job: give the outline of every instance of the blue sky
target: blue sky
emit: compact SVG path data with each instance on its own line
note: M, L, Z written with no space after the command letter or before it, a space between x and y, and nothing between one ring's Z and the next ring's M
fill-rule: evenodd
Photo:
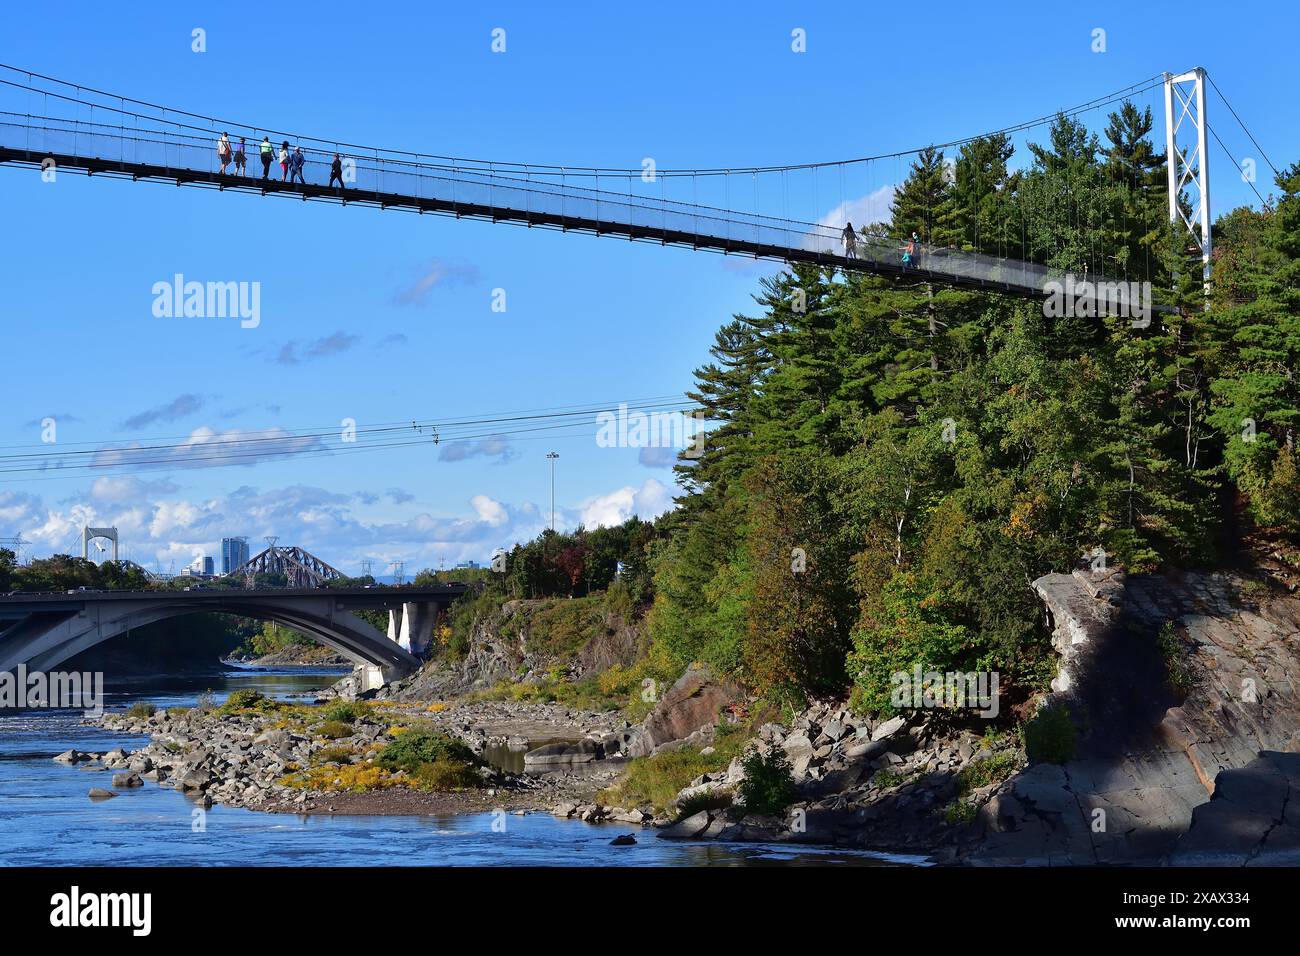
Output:
M390 147L509 160L634 168L651 156L660 168L784 164L873 155L982 132L1075 105L1163 71L1207 67L1276 163L1300 158L1300 131L1277 115L1298 18L1283 5L1090 4L1046 11L1043 4L772 4L446 4L397 2L379 5L163 4L10 6L0 31L0 61L190 111ZM626 401L683 392L722 321L748 308L759 276L775 267L710 254L501 225L67 176L45 185L32 170L0 169L6 240L0 264L0 316L8 333L0 453L41 450L40 419L58 419L58 448L268 429L367 424ZM452 453L426 446L219 467L106 471L103 476L0 476L0 537L22 532L36 555L67 550L82 522L117 525L131 558L180 568L231 533L302 545L347 571L403 559L407 571L489 555L545 528L549 506L548 450L558 450L557 505L564 526L657 514L672 503L672 471L634 448L599 448L592 428L490 443ZM263 320L251 330L234 321L154 318L151 287L179 272L199 280L260 282ZM810 217L887 194L906 161L884 161L841 182L822 181ZM1216 214L1254 198L1218 151L1212 154ZM1221 106L1210 120L1238 157L1255 152ZM506 30L506 53L491 52L491 30ZM191 51L192 29L206 31L206 53ZM507 291L507 312L490 310L495 288ZM806 31L806 53L791 50L793 29ZM1106 30L1106 52L1092 52L1094 29Z

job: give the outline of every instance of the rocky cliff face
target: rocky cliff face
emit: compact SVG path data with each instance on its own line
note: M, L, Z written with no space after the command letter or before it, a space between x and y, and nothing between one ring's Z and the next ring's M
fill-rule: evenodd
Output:
M440 699L490 687L502 681L538 681L558 667L568 679L575 680L597 674L615 665L631 665L642 647L643 631L639 623L630 623L613 614L596 613L591 623L591 636L571 655L557 655L534 639L532 622L535 615L554 601L516 600L507 602L494 612L480 616L472 626L467 654L461 660L437 658L412 677L401 682L398 698L410 700Z
M1279 752L1300 752L1300 600L1233 575L1192 573L1125 577L1112 573L1051 574L1033 583L1047 607L1062 665L1054 684L1054 704L1068 704L1081 728L1076 757L1063 766L1033 765L1004 784L981 812L975 839L965 852L986 862L1122 863L1186 858L1179 850L1194 819L1209 812L1196 844L1196 861L1204 862L1217 851L1227 859L1264 859L1300 832L1283 826L1285 796L1294 759ZM1216 801L1214 812L1202 811L1223 781L1263 781L1279 798ZM1176 666L1182 670L1181 691L1169 680L1169 655L1156 638L1163 629L1177 643ZM1221 819L1235 809L1268 806L1250 827L1238 827ZM1212 829L1227 843L1206 839Z

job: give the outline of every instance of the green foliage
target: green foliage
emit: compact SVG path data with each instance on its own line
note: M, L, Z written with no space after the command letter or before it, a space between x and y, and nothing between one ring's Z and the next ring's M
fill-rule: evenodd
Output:
M741 753L748 735L744 728L721 723L716 729L712 753L705 755L697 748L683 747L631 760L618 784L600 794L598 798L602 804L609 806L634 807L648 806L659 812L665 811L679 792L702 774L719 772L724 769Z
M710 788L678 801L674 805L675 817L680 820L694 815L702 811L715 811L724 809L732 805L732 795L724 791L716 791Z
M147 718L151 717L156 713L157 709L155 705L149 702L137 702L127 709L126 716L133 718Z
M327 721L334 721L346 723L352 723L371 712L372 708L364 702L344 701L337 701L326 706L322 712L323 719Z
M928 669L995 670L1021 696L1047 685L1055 663L1030 582L1046 572L1071 570L1084 554L1102 548L1110 566L1136 572L1216 560L1224 501L1242 491L1255 521L1289 535L1300 534L1300 457L1294 437L1300 416L1300 309L1300 163L1283 173L1275 210L1237 210L1221 222L1212 309L1205 311L1197 254L1167 221L1165 160L1153 142L1151 112L1124 102L1097 136L1074 118L1060 115L1024 165L1004 135L970 141L951 158L935 148L918 155L882 229L901 243L915 231L926 246L961 248L1048 264L1077 275L1149 280L1158 300L1179 307L1144 324L1121 318L1069 315L1043 305L798 265L761 282L755 309L724 322L689 394L714 424L699 459L676 469L686 493L651 548L655 599L648 621L653 645L679 667L701 660L782 704L854 687L857 707L888 711L888 676L919 663ZM801 575L790 569L796 548L809 559Z
M240 649L246 656L264 656L281 651L292 646L308 646L316 643L311 639L296 631L270 621L264 621L258 630L247 638Z
M796 794L789 758L783 748L773 747L766 754L755 750L748 753L742 760L744 777L738 788L738 796L746 812L761 815L778 815L794 802Z
M384 748L376 758L376 763L386 769L413 772L421 765L442 761L451 761L476 766L480 762L472 751L462 742L441 732L425 729L413 728L402 734Z
M313 761L318 764L334 763L339 764L350 764L354 755L352 749L348 747L335 746L323 748L313 755Z
M440 758L432 761L420 763L411 773L414 787L422 791L432 792L463 791L481 786L484 782L473 764L467 761L447 758Z
M959 799L950 804L945 811L944 818L947 823L954 826L967 824L975 821L978 811L977 806L972 802Z
M1181 639L1174 622L1170 621L1163 625L1157 635L1157 642L1164 660L1170 684L1181 697L1185 697L1191 690L1193 683L1193 675L1186 658Z
M874 714L891 713L898 709L891 697L891 676L898 673L911 674L918 664L923 672L969 670L978 650L975 637L963 626L948 620L938 596L932 593L926 583L910 572L898 572L884 585L877 597L867 600L859 625L853 632L854 649L849 659L849 667L854 676L854 706L863 712Z
M1043 762L1061 764L1068 762L1074 755L1077 735L1075 726L1068 709L1062 705L1041 707L1032 719L1024 725L1023 730L1025 749L1029 760L1034 763Z
M264 700L264 695L253 689L240 689L231 692L221 709L223 712L230 713L255 707Z
M957 775L956 788L957 794L961 796L980 788L1006 779L1020 767L1020 759L1015 751L1006 749L993 752L989 757L968 762Z
M875 786L880 789L885 790L891 789L900 785L906 781L907 777L905 774L886 767L878 770L873 776L872 781Z
M350 724L340 721L325 721L313 729L317 735L328 740L340 739L352 736L354 730Z

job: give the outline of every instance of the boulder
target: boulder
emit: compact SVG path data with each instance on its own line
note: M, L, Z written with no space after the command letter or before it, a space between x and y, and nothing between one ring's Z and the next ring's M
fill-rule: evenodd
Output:
M632 834L623 834L611 840L609 845L614 846L626 846L635 845L637 841Z
M112 786L116 788L133 788L143 786L143 781L139 775L133 772L114 774L112 778Z
M901 716L895 716L877 726L870 736L873 742L884 740L890 738L904 727L906 722L905 718Z
M89 789L88 795L91 800L103 800L112 798L116 796L114 792L98 787Z
M212 776L208 771L200 769L192 769L179 778L178 785L180 789L185 791L204 790L212 784Z
M643 722L633 732L624 752L633 757L648 755L664 744L680 740L717 723L723 707L740 699L741 691L730 683L718 680L706 665L693 664L663 696Z
M711 821L708 811L700 811L659 830L658 837L669 839L689 839L698 836L707 830Z
M540 772L588 763L597 759L600 745L596 741L586 739L573 743L557 743L545 745L527 752L524 757L524 771Z

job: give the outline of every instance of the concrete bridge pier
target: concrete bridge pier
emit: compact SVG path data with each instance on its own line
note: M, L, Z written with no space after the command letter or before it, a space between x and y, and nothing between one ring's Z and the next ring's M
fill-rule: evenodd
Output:
M360 693L377 689L390 682L401 678L410 672L391 667L382 667L367 663L361 663L354 667L352 676L355 683L356 692Z
M428 602L407 602L389 611L388 637L396 643L404 650L419 658L426 658L431 647L440 609L438 603Z

